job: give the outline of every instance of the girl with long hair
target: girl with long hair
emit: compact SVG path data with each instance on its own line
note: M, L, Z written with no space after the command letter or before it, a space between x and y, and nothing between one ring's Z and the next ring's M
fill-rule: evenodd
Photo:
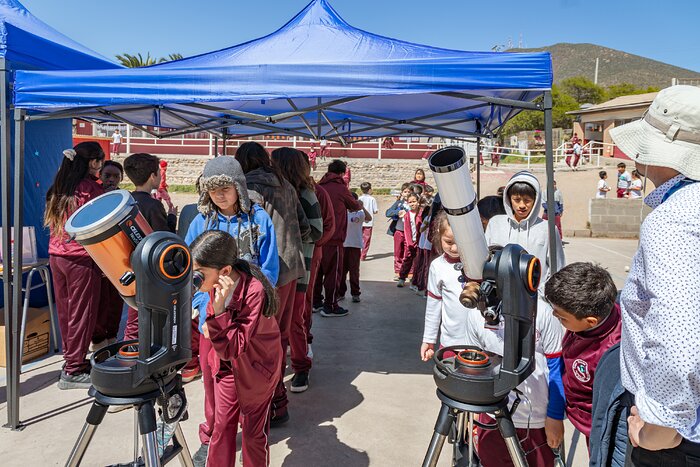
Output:
M274 150L271 155L273 164L294 188L311 228L311 234L308 239L302 241L302 251L304 258L305 274L297 280L292 309L292 313L288 313L279 321L283 336L282 343L283 356L286 354L288 344L291 348L291 360L294 373L290 388L291 392L303 392L308 388L309 380L308 375L312 365L312 361L308 354L307 338L305 322L305 312L306 292L309 287L311 267L315 244L323 235L323 218L319 201L315 193L315 185L310 175L310 167L307 157L300 151L287 147L283 147ZM279 384L284 384L281 379Z
M278 168L273 165L265 148L256 142L245 142L237 149L235 157L243 169L248 189L256 192L262 197L261 204L272 220L277 239L279 258L279 275L276 286L280 304L280 315L277 322L284 322L292 312L297 279L305 276L304 260L302 252L302 241L308 241L312 230L293 186L281 174ZM272 426L280 425L289 419L285 385L279 384L273 400ZM286 341L288 329L281 327L282 339Z
M59 389L84 389L90 387L90 365L86 358L98 317L102 273L83 247L65 233L64 226L69 216L88 201L104 193L102 186L97 183L97 177L102 167L105 155L99 144L93 141L79 143L74 148L63 151L64 157L52 185L47 191L44 224L50 229L49 258L63 347L64 364L58 383Z
M242 456L246 465L264 466L269 464L268 434L270 425L269 414L271 400L278 380L282 361L279 326L274 318L278 308L276 293L272 285L260 268L240 257L236 240L228 233L218 230L210 230L199 235L190 245L194 270L205 276L200 291L209 295L203 332L210 340L214 351L209 353L209 362L214 374L214 392L217 413L205 464L210 467L235 466L237 427L240 421L242 429Z

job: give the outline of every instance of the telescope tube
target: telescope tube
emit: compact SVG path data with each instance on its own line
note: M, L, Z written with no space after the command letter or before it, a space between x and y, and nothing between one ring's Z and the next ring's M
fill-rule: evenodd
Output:
M472 185L467 158L464 149L458 146L449 146L434 152L428 159L429 166L434 175L442 204L446 212L459 251L464 273L468 279L479 280L483 278L483 268L489 256L488 248L477 206L478 199Z

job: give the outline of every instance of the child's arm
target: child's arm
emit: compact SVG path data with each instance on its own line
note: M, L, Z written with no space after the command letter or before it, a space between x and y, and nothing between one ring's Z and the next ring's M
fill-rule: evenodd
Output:
M564 335L564 329L552 314L552 309L541 300L538 300L538 324L540 331L542 347L546 357L549 371L548 382L548 396L547 417L545 421L545 430L548 445L552 448L556 448L560 446L563 439L564 431L563 420L565 416L565 407L566 403L562 379L563 360L561 355L562 351L562 342Z
M260 283L251 283L245 295L245 301L241 303L241 310L234 315L226 310L216 315L217 297L208 304L206 322L212 346L220 359L230 361L237 358L246 351L248 344L255 333L262 314L264 303L264 291Z
M398 219L398 212L401 205L401 204L400 200L398 200L393 203L391 207L387 209L386 214L385 212L386 217L390 218L394 218Z
M429 271L427 290L427 297L424 326L424 331L421 348L421 354L420 356L423 361L428 361L431 357L436 343L441 321L441 313L443 304L442 300L440 282L436 272L436 268L431 264Z
M259 226L258 249L260 268L265 275L270 281L272 285L276 285L279 275L279 258L275 231L271 220L265 211L261 209L255 213L255 223Z

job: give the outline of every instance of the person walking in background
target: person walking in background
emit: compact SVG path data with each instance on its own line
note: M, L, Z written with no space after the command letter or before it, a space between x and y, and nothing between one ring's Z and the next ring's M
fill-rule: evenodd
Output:
M319 143L320 149L320 153L321 159L325 161L327 159L326 158L330 157L330 152L327 140L325 138L321 139Z
M361 261L365 261L370 247L373 227L374 217L378 212L378 209L376 200L372 195L372 185L368 182L364 182L359 186L362 193L358 200L363 204L364 208L370 215L370 219L363 222L362 229L362 249L360 259Z
M307 156L309 161L310 166L312 171L316 171L316 162L318 155L318 154L315 147L311 146L310 150Z
M640 173L635 169L631 174L632 179L629 186L628 193L628 197L631 199L638 199L642 198L643 190L643 184Z
M491 156L491 166L496 165L496 167L499 167L501 156L500 151L502 150L497 142L492 149Z
M600 171L599 176L600 180L598 181L596 194L595 198L600 199L604 199L607 197L607 193L611 190L607 182L607 171Z
M626 164L622 162L617 164L618 179L617 177L617 198L623 198L627 197L629 186L631 182L631 177L630 173L626 171Z
M122 136L119 129L115 129L112 136L112 141L111 150L112 154L116 155L120 155L120 151L122 142Z

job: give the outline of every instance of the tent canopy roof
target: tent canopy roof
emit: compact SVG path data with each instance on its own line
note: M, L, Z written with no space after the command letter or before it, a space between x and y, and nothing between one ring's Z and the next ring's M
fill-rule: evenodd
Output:
M284 26L270 35L229 48L180 60L138 69L34 72L17 72L15 89L15 106L39 113L50 113L168 128L171 136L193 131L225 131L237 135L282 134L342 140L347 137L373 137L406 134L455 137L494 133L509 118L517 113L512 104L492 98L529 102L551 88L552 78L551 58L548 53L513 53L469 52L430 47L368 33L347 24L325 0L314 0Z
M70 39L49 26L35 17L18 0L0 0L0 57L24 66L33 68L57 70L68 69L103 69L118 68L119 66L93 51Z

